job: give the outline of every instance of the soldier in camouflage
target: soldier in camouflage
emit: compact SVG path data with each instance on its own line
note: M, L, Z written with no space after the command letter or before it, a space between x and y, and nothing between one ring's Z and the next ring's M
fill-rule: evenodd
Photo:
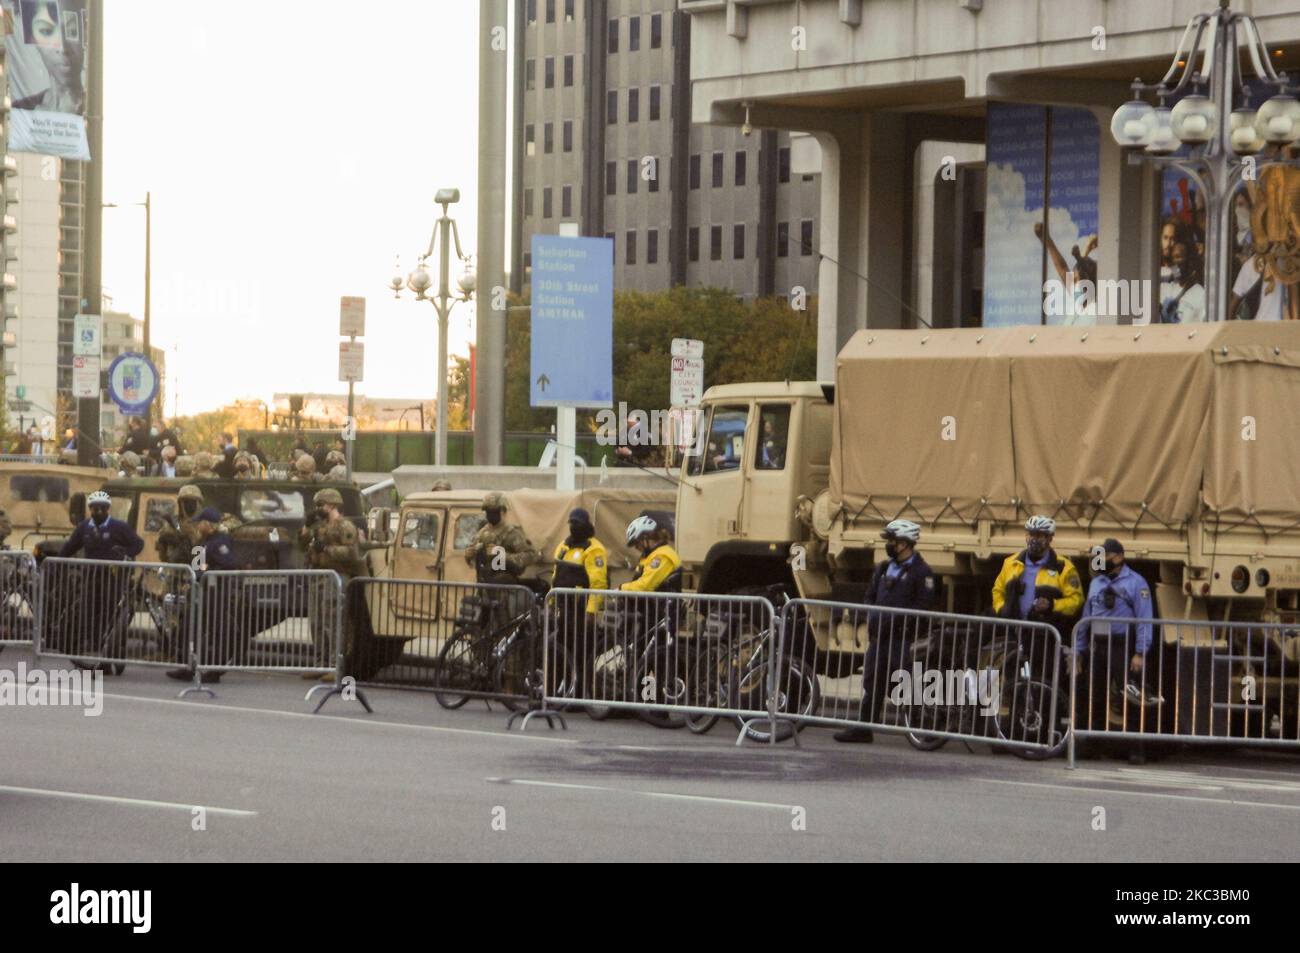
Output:
M202 545L203 540L198 525L198 516L204 505L202 490L195 484L186 484L179 489L177 496L179 518L176 525L165 527L159 534L156 544L160 560L167 563L182 564L191 563L195 547ZM222 513L217 532L230 533L242 525L242 521L231 513Z
M505 572L517 577L530 565L538 561L540 555L517 524L508 524L503 521L503 515L508 509L507 499L503 493L493 492L485 495L482 505L487 521L477 532L473 542L465 551L466 560L476 568L481 555L484 564L480 572L480 581L491 581L483 578L483 571L493 574Z
M290 479L296 482L318 482L315 460L311 455L303 453L294 462L293 472Z
M299 532L298 543L305 551L308 568L333 570L341 576L345 592L349 579L365 574L367 570L360 548L360 535L356 526L342 515L343 499L339 491L332 488L318 490L313 497L315 512L312 518ZM317 617L318 607L316 599L311 599L308 604L311 633L320 658L325 658L330 650L324 635L324 628ZM351 653L352 629L349 625L345 637L344 654ZM333 681L333 673L321 677L325 681ZM308 673L303 678L316 678L316 674Z

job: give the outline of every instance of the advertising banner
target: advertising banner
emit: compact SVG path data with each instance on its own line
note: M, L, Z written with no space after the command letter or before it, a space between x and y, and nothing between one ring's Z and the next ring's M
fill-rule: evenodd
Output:
M7 73L11 100L9 150L84 160L90 160L86 131L87 45L85 0L3 0Z

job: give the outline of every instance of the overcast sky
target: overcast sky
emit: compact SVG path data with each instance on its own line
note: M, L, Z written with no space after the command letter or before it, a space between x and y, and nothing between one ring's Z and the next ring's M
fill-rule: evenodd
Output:
M242 5L203 0L113 0L105 5L104 201L134 203L153 191L153 344L167 348L169 416L178 391L181 414L213 408L233 399L293 390L346 391L337 380L338 299L347 294L367 297L366 380L357 390L379 397L431 397L435 394L436 318L430 303L395 299L386 286L398 252L405 273L426 248L436 216L432 198L439 186L459 186L462 203L453 209L466 253L473 253L476 232L477 4L471 0L397 0L376 4L322 0L308 5L277 0ZM103 288L118 309L143 314L144 210L123 207L104 212ZM464 353L473 307L460 304L451 317L452 353Z

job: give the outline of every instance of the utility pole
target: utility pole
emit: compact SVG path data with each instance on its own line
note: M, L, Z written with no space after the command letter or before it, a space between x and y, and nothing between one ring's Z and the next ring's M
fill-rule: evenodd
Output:
M504 457L505 417L505 395L506 311L492 308L499 288L504 288L505 221L508 211L505 183L506 171L506 111L508 95L507 72L509 57L508 0L480 0L477 257L476 262L476 382L474 433L474 458L477 465L501 465Z
M90 22L88 31L89 87L87 94L87 137L91 160L84 167L86 180L83 196L84 229L83 234L84 249L81 296L82 313L102 313L101 267L102 263L102 241L103 95L103 0L87 0L87 11ZM82 466L98 466L100 454L100 396L76 399L77 421L76 435L77 463Z

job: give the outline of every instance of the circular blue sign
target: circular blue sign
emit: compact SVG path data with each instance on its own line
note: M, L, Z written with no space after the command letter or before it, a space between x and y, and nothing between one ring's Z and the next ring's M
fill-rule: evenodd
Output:
M108 371L108 395L125 415L138 415L147 411L160 389L160 376L155 366L143 353L123 353L114 360Z

